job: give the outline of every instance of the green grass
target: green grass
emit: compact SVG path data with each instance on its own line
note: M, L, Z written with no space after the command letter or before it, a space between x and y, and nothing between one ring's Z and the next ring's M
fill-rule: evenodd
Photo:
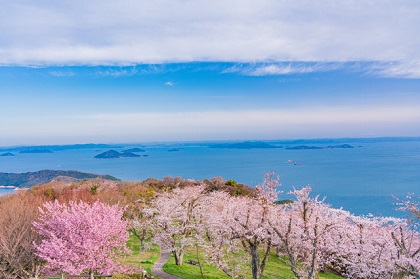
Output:
M289 266L285 262L284 260L278 258L275 253L271 253L265 269L263 279L293 279L297 278L293 274ZM202 279L199 266L190 265L185 263L183 266L176 266L174 258L172 256L167 263L163 266L164 271L168 273L184 279ZM228 279L229 277L215 266L208 264L200 257L200 263L202 264L204 279ZM337 279L344 278L331 273L320 273L318 276L319 279ZM185 262L189 260L197 260L194 249L190 249L186 254L184 258ZM246 278L248 279L252 279L251 270L249 266L249 273Z
M132 252L132 254L124 259L123 262L136 267L141 267L147 270L148 274L151 274L151 267L160 258L160 250L158 246L154 245L149 251L143 252L139 251L140 243L136 237L131 236L127 244L127 245ZM187 250L184 260L184 266L179 266L175 265L175 261L172 255L163 268L166 273L174 275L184 279L202 279L199 267L185 263L189 260L197 260L195 247ZM293 279L297 278L293 274L290 268L286 263L285 259L278 258L274 252L271 253L265 269L263 279ZM200 253L200 263L202 264L203 274L205 279L230 279L227 275L213 265L208 263L202 258ZM344 278L331 273L319 273L318 279L341 279ZM249 267L249 273L246 278L248 279L252 279L251 272L251 268Z
M165 264L163 268L165 272L170 274L175 275L184 279L192 279L194 278L201 279L200 267L188 264L185 263L189 260L197 260L196 256L194 252L189 250L186 254L184 258L185 262L183 266L179 266L175 265L175 261L172 255L166 264ZM221 279L230 278L225 273L214 266L206 264L202 258L200 258L200 262L202 266L204 277L206 279Z
M151 249L147 251L140 251L140 242L137 237L133 236L129 236L131 237L127 243L128 248L131 250L131 255L123 259L122 262L135 267L141 267L146 269L147 273L151 275L151 268L155 262L159 259L160 255L160 248L154 244Z

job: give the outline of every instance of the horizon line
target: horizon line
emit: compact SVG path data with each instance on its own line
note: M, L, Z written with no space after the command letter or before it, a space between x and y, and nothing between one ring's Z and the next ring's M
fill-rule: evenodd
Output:
M124 142L98 142L96 143L92 142L80 143L52 144L43 144L33 145L29 144L17 145L10 145L0 146L0 149L5 149L25 147L59 147L63 146L90 145L121 145L150 144L180 144L178 143L186 144L201 143L224 142L245 142L249 141L258 142L285 142L304 141L337 140L343 141L344 140L386 140L390 141L398 139L403 139L406 141L420 141L420 135L418 136L389 136L367 137L333 137L305 138L295 138L273 139L250 139L222 140L224 139L216 140L190 140L192 141L184 140L166 141Z

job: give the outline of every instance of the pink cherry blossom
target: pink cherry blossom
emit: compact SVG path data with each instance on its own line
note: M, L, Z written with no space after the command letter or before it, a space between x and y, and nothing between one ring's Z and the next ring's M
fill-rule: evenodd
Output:
M129 236L127 231L128 225L128 221L122 220L123 210L116 205L111 206L100 202L90 204L83 202L71 202L67 205L56 201L45 203L40 210L40 216L38 221L33 223L38 232L43 238L41 242L34 244L37 251L36 254L39 258L45 261L44 273L65 273L75 275L83 273L110 274L117 272L123 272L127 270L116 258L126 255L129 252L126 245Z

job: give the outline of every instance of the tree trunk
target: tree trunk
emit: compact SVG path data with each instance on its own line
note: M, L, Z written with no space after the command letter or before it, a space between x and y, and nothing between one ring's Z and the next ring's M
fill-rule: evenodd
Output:
M90 279L94 279L94 272L91 272L90 275Z
M145 249L145 243L144 245L146 234L146 229L143 229L142 232L140 240L140 251L144 251Z
M250 243L249 242L250 246L251 261L252 269L252 278L255 279L261 279L260 266L260 261L258 253L257 245L253 245Z
M178 251L175 250L173 253L175 258L175 264L178 265L182 266L183 265L184 257L184 250L182 249Z

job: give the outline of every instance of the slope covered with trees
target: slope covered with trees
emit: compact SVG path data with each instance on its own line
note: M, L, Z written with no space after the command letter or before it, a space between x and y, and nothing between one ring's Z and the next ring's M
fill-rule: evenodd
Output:
M107 175L100 175L70 170L42 170L37 172L15 173L4 173L0 172L0 185L8 186L23 187L30 187L35 185L47 183L53 180L57 180L75 182L81 181L89 179L100 178L115 181L119 180L113 176Z
M254 189L219 177L201 181L168 177L162 180L150 179L136 183L99 180L76 183L54 182L33 187L28 191L0 198L0 278L26 278L53 272L81 273L124 272L120 269L99 269L87 255L106 255L102 262L111 262L120 267L115 251L126 251L123 243L128 231L141 242L136 253L146 253L152 242L171 251L178 266L185 265L185 253L194 249L200 250L207 263L211 263L229 278L243 278L264 279L269 261L280 260L287 264L295 277L313 279L326 270L347 278L420 278L420 237L417 226L420 215L417 200L413 198L401 202L401 209L411 213L412 219L355 216L343 210L331 208L322 198L312 196L310 187L294 190L290 194L294 202L278 203L278 177L268 173L262 183ZM105 240L111 231L119 233L110 239L119 243L107 244L113 250L102 253L96 249L106 249L99 244ZM71 258L86 259L78 262L78 268L68 266L70 261L57 251L66 251L65 255L73 253ZM109 228L100 226L106 218ZM70 217L71 212L77 212L75 220ZM280 270L275 276L283 277ZM79 229L89 232L86 236ZM65 232L74 233L71 238ZM50 255L51 250L59 254ZM72 239L64 244L65 239Z

